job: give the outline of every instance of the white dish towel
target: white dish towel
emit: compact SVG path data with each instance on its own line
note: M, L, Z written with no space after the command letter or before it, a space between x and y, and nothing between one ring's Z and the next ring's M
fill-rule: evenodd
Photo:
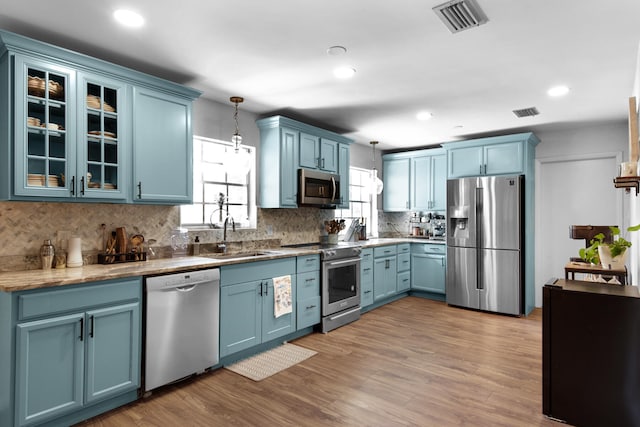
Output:
M292 312L292 300L291 275L284 275L286 276L275 277L273 278L274 288L274 317L277 318L281 316Z

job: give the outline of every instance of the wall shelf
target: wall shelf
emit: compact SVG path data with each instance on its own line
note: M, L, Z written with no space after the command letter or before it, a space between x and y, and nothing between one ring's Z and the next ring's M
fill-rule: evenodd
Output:
M633 189L634 187L636 196L637 196L640 189L640 177L636 176L630 177L618 177L614 178L614 186L617 188L624 188L628 193L632 187Z

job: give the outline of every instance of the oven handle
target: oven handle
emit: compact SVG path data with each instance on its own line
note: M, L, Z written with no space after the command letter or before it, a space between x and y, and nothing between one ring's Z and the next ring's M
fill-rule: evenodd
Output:
M351 264L355 263L361 259L358 258L351 258L346 260L332 261L328 261L326 262L327 266L337 266L347 264Z

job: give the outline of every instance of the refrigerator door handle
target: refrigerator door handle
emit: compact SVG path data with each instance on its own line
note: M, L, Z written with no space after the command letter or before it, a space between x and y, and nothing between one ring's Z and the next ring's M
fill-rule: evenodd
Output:
M476 266L477 270L476 279L476 289L480 290L484 290L484 284L482 280L483 275L481 270L482 266L481 260L481 256L482 240L481 242L482 234L483 220L482 216L483 204L483 188L477 186L475 190L476 201L475 208L476 230L476 246L478 249L476 252Z

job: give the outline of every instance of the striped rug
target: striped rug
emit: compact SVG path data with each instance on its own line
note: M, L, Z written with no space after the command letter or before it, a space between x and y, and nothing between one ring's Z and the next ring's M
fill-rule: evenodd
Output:
M278 347L237 362L224 368L256 381L260 381L307 359L316 354L318 352L292 344L286 343Z

